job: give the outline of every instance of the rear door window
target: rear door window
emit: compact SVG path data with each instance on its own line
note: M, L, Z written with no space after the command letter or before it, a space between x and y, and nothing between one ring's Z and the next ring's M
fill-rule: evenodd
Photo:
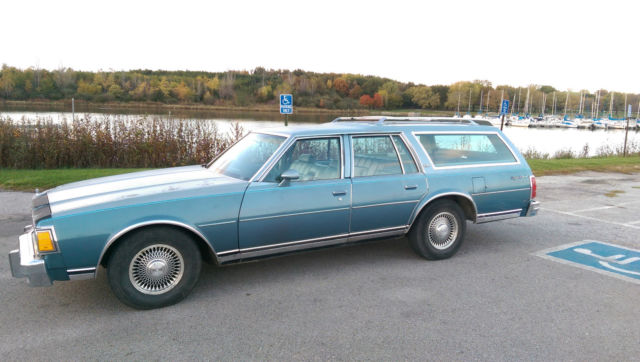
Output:
M486 165L506 163L517 163L516 158L501 138L496 134L418 134L417 137L433 163L436 167Z
M402 168L400 164L398 155L390 136L384 135L379 136L360 136L352 138L353 149L354 165L353 176L357 177L387 175L398 174L402 174Z

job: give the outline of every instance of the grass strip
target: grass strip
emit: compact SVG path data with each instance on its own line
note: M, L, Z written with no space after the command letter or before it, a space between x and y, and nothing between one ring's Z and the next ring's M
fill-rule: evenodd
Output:
M146 170L135 168L86 168L84 169L0 169L0 189L5 190L32 191L36 188L44 190L68 183L93 178ZM568 174L584 171L631 173L640 173L640 156L631 157L604 157L569 159L533 159L528 162L536 176Z
M146 169L128 168L87 168L85 169L39 169L35 170L31 169L0 169L0 189L7 190L32 191L37 188L41 191L52 188L59 185L99 177L108 176L144 170Z
M585 171L612 172L627 173L636 173L640 172L640 156L626 157L603 157L585 158L563 159L535 159L527 160L536 176L567 174Z

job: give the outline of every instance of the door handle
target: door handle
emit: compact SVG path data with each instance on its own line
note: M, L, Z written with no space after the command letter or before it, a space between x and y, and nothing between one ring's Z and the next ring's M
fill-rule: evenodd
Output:
M334 191L332 192L333 196L342 196L346 195L346 191Z
M405 190L413 190L417 189L417 185L406 185L404 186Z

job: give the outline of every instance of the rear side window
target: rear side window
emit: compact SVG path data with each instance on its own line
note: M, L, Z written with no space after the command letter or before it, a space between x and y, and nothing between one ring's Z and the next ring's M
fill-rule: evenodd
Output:
M362 136L352 138L354 161L354 177L375 176L381 175L402 174L402 169L393 143L390 136Z
M517 162L514 156L500 137L495 134L419 134L417 137L436 167L475 165Z

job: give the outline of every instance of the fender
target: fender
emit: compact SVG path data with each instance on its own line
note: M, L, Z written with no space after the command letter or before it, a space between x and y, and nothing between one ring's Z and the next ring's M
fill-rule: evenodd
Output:
M133 231L142 227L153 225L169 225L176 226L191 232L196 235L207 245L216 264L220 264L214 248L204 235L194 227L184 223L173 220L150 220L148 221L142 222L131 225L121 230L112 236L105 245L101 253L96 266L95 276L97 277L97 273L100 265L106 253L111 246L124 235L131 231Z
M425 207L433 201L440 198L449 196L453 196L462 197L466 199L470 202L473 207L473 214L472 221L475 223L477 219L477 207L471 196L467 194L459 192L455 192L444 192L433 195L427 195L419 202L414 210L410 219L408 225L413 225L413 224L420 213Z

